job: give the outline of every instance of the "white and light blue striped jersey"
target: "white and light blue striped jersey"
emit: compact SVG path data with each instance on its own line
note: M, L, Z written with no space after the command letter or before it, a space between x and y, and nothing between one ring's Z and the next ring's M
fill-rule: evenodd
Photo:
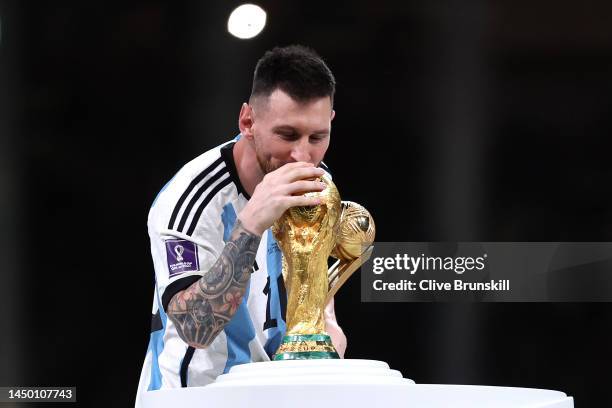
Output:
M143 392L167 388L206 385L214 381L218 375L228 372L232 366L249 362L268 361L279 346L286 327L284 318L287 299L282 276L281 253L269 229L263 234L257 254L253 273L245 294L234 316L208 348L198 349L188 346L178 335L174 325L165 312L173 295L194 283L215 263L230 236L237 216L250 198L240 183L233 157L233 148L237 138L201 155L185 165L163 189L155 200L149 212L148 225L156 282L154 292L152 330L139 384L136 407L140 407L140 397Z

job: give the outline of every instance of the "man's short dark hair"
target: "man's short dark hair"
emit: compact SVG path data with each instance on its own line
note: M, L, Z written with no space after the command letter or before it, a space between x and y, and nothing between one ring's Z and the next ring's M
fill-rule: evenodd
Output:
M331 71L319 55L312 49L299 45L291 45L286 47L276 47L266 52L256 65L253 82L251 97L269 96L274 90L279 89L286 93L295 100L302 103L318 98L329 96L333 104L335 89L335 79Z

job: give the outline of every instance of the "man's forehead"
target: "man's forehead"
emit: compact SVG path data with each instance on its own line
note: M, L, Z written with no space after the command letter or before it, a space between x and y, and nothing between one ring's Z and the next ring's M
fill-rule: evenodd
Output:
M257 97L255 103L256 107L263 112L279 114L301 113L305 111L314 111L331 112L331 98L328 96L310 99L306 101L297 101L281 89L277 87L270 95Z

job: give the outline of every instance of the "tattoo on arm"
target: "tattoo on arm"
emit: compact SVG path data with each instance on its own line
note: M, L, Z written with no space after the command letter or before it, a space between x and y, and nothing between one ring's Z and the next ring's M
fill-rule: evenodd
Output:
M195 348L203 348L211 344L214 339L222 330L236 312L242 301L250 276L261 237L246 230L238 218L230 238L220 256L210 270L205 273L202 278L186 289L175 294L169 304L167 314L176 327L179 335L186 343Z

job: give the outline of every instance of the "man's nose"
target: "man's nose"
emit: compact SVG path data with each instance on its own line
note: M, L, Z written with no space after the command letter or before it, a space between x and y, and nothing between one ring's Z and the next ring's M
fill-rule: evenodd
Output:
M291 157L294 161L311 162L310 147L307 140L303 140L301 139L295 143L292 149L291 153Z

